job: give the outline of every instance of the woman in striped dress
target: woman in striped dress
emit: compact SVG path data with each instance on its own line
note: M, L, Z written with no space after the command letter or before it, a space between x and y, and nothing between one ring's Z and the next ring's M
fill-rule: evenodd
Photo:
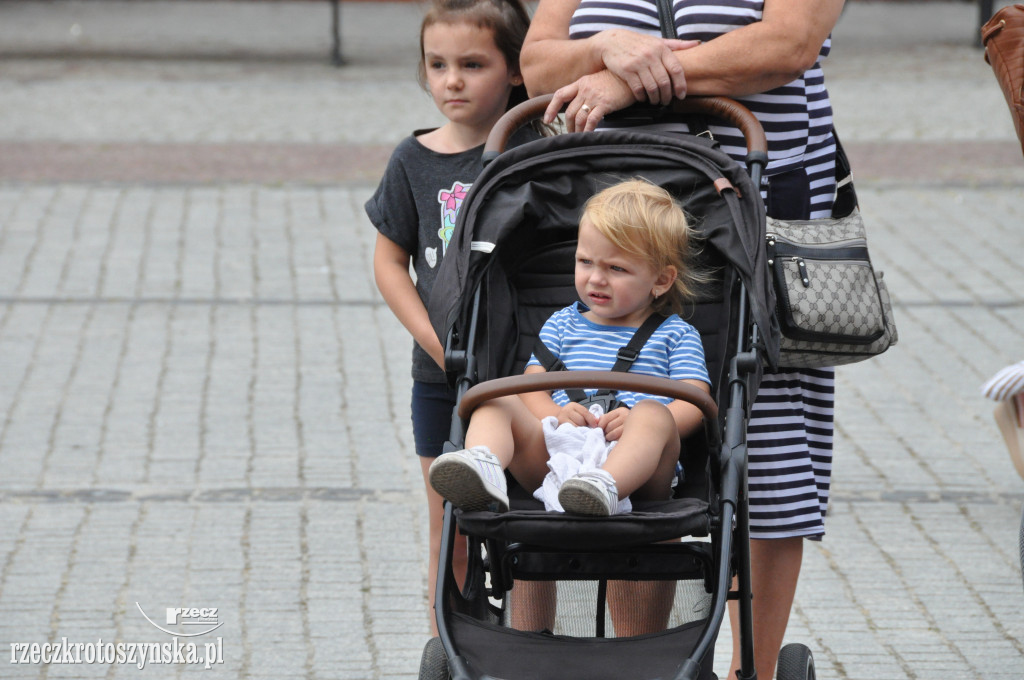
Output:
M662 104L687 94L727 95L744 103L764 125L769 144L769 161L761 188L769 215L785 220L830 217L835 193L835 142L832 131L832 112L820 64L831 48L829 36L842 10L843 0L673 0L677 41L662 38L656 0L540 0L521 55L521 68L530 94L555 93L546 117L549 122L564 105L568 130L594 130L607 115L639 102ZM751 538L755 656L758 677L771 680L799 577L804 538L822 538L831 474L834 370L784 370L764 375L748 428ZM729 154L741 162L746 151L742 135L734 128L711 124L708 130ZM735 644L730 678L740 667ZM637 125L627 118L607 125ZM686 128L680 123L666 122L658 126Z

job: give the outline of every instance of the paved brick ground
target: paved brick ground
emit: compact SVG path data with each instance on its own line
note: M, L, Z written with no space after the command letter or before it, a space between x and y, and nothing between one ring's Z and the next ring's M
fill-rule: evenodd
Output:
M408 340L374 290L369 264L373 233L361 211L389 148L414 127L430 126L437 115L412 80L417 5L345 3L347 68L328 66L320 3L289 4L286 21L273 3L118 3L97 0L79 3L0 2L0 475L0 678L182 678L190 664L9 664L10 643L171 642L142 616L181 634L196 629L163 623L167 607L218 607L219 630L194 639L222 639L223 661L205 673L230 678L413 678L426 636L423 499L408 419ZM809 545L789 638L812 646L823 678L1013 680L1024 676L1024 603L1016 544L1024 486L1012 469L978 385L1023 352L1024 167L1001 93L972 43L974 8L967 3L901 5L854 3L842 18L828 69L840 127L854 160L875 258L896 298L901 343L880 359L839 370L835 488L826 541ZM86 59L70 38L73 25L105 59ZM730 639L726 630L718 649L720 671ZM259 46L234 51L249 36Z

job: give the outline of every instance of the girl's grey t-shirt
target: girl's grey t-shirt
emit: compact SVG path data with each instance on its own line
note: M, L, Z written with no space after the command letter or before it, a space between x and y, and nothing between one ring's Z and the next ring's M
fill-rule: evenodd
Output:
M364 206L369 219L381 234L393 241L411 255L416 276L416 288L425 306L436 276L437 269L450 243L458 212L467 193L482 169L482 145L460 153L448 154L431 151L415 138L429 130L420 130L402 141L395 149L376 192ZM414 343L412 363L412 378L418 381L440 383L446 380L444 373L418 343Z

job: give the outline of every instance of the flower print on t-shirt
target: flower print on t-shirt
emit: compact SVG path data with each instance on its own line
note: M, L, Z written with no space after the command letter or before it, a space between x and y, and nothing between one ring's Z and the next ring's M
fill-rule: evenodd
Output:
M445 254L453 234L458 212L468 191L472 185L456 181L449 190L441 189L437 196L441 207L441 226L438 235L442 243L442 256Z

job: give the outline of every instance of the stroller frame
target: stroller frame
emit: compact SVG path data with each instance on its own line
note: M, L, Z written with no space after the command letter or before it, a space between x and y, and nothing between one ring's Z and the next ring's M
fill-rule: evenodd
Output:
M508 376L476 383L478 368L475 353L454 347L474 347L481 322L481 288L475 289L469 320L462 337L446 339L447 370L457 376L457 407L446 451L462 448L467 422L474 409L487 400L510 394L570 387L625 389L683 399L699 407L704 415L704 434L709 458L706 524L685 525L693 536L707 535L711 542L654 543L677 534L681 525L669 519L646 534L646 528L612 546L590 546L587 538L609 519L565 517L577 538L569 547L502 540L502 528L494 529L495 517L485 517L474 525L475 516L494 513L464 513L445 501L438 576L435 586L435 612L438 634L425 648L420 677L437 677L430 668L445 668L453 680L495 680L498 676L479 672L480 654L471 654L459 640L468 634L457 610L498 613L487 597L505 598L512 579L566 578L566 563L578 571L567 578L654 578L672 579L687 576L703 578L711 595L710 612L702 624L685 630L686 656L668 676L660 669L657 679L690 680L712 677L709 655L723 621L728 599L737 599L739 610L740 680L755 680L752 633L746 426L764 351L772 362L772 338L762 337L743 281L734 279L723 294L732 298L735 333L730 345L736 348L718 386L719 401L727 402L722 413L711 396L679 381L625 373L578 371ZM763 130L750 112L734 102L719 98L691 98L673 105L676 112L726 118L743 130L748 142L747 165L752 185L757 188L767 156ZM512 132L544 111L551 97L541 97L519 105L498 122L485 147L485 162L497 156ZM585 647L590 663L600 665L613 657L621 645L644 645L648 636L603 640ZM457 525L463 528L470 546L466 582L460 591L451 569ZM523 632L514 643L512 654L543 654L549 639ZM581 553L618 563L611 571L571 556ZM595 637L604 638L603 614L599 613ZM473 632L485 640L507 632ZM603 609L605 593L598 591L599 607Z

